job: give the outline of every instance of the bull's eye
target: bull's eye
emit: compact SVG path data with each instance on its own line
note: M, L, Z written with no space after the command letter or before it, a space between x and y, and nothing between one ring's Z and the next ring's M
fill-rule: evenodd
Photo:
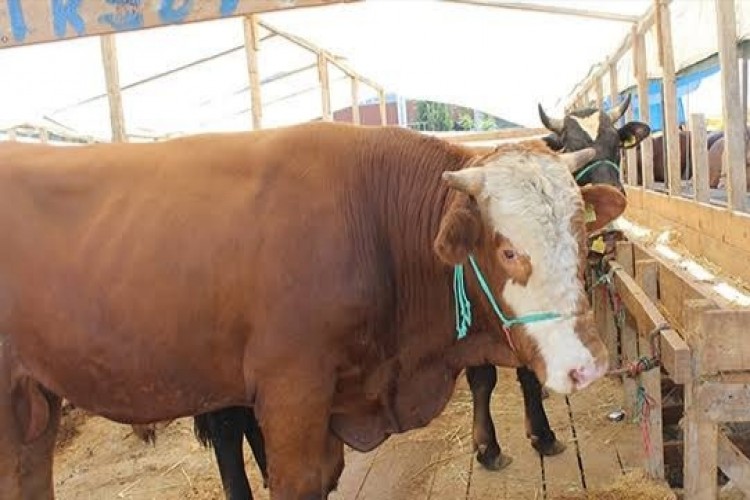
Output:
M514 250L510 249L504 249L503 252L505 258L509 260L513 260L517 257L517 253Z

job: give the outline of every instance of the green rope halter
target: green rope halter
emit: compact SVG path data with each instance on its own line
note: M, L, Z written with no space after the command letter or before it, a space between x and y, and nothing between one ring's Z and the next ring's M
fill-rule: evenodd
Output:
M607 165L613 168L619 175L620 168L617 164L609 160L603 159L605 160L598 160L586 166L577 172L574 177L576 182L579 182L582 177L587 173L597 167L601 165Z
M489 286L473 256L469 255L468 259L474 271L480 286L500 321L510 343L509 330L512 326L551 320L560 319L567 317L555 312L547 312L533 313L513 318L509 318L502 312L491 291ZM466 292L465 286L463 264L454 265L454 299L456 311L456 327L458 339L464 338L472 322L471 305Z

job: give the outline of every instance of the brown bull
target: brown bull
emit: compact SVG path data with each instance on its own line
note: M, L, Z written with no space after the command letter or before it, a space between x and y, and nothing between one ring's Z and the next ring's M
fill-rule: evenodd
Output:
M151 144L95 145L77 148L12 143L0 147L0 423L0 497L7 500L52 498L52 454L61 396L81 408L123 423L146 424L238 405L254 407L265 438L272 499L319 499L333 489L343 467L343 442L361 450L372 449L392 434L426 425L446 406L461 368L484 363L532 368L542 383L564 394L584 387L602 376L608 365L606 350L595 330L582 279L586 254L584 202L595 211L589 230L605 225L624 210L624 197L610 186L586 186L579 191L570 173L592 158L592 149L560 156L525 146L508 146L480 159L459 146L398 128L369 128L320 123L249 133L198 136ZM487 280L483 291L474 264Z

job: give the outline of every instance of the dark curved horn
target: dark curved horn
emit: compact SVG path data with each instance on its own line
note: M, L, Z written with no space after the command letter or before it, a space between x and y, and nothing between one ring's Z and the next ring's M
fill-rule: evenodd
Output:
M631 94L627 94L625 98L621 104L615 108L611 109L608 113L609 117L613 123L620 119L624 114L630 103L631 98Z
M549 130L558 134L561 134L564 127L564 123L562 119L551 118L547 116L543 109L541 104L539 102L538 106L538 110L540 118L544 126Z

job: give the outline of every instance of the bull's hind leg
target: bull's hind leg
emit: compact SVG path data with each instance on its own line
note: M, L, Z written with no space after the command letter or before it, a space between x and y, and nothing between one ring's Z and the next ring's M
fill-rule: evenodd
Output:
M523 393L527 436L531 441L532 446L542 455L551 456L561 453L566 449L565 445L557 439L551 428L542 403L543 395L543 389L536 375L529 368L521 367L516 370Z
M13 364L9 345L0 336L0 496L3 500L52 499L54 495L52 469L54 446L60 419L61 399L50 393L30 378L18 375Z
M301 369L287 364L267 379L258 382L255 411L261 426L267 455L271 500L318 500L328 497L323 483L332 475L326 464L330 463L331 454L328 449L329 423L334 385L333 378L320 369Z
M474 447L477 452L476 459L486 468L492 470L499 470L504 468L512 462L512 458L503 454L500 445L497 440L496 433L490 410L490 401L493 390L497 382L497 375L496 368L492 365L481 365L483 366L469 367L465 370L472 394L473 408L473 435Z
M245 407L231 407L194 416L194 426L196 436L201 443L213 447L219 470L223 488L227 500L252 500L253 496L244 466L243 445L243 433L245 425Z

